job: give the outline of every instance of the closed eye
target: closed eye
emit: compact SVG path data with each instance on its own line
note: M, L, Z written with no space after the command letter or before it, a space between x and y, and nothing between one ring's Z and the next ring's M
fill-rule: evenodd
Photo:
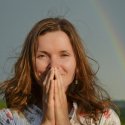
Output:
M62 57L69 56L71 55L68 54L61 54Z
M43 58L48 56L45 54L41 54L36 57L38 58Z
M37 58L44 58L49 56L47 52L45 51L38 51Z
M65 51L61 51L60 55L62 56L60 57L67 57L71 55L69 52Z

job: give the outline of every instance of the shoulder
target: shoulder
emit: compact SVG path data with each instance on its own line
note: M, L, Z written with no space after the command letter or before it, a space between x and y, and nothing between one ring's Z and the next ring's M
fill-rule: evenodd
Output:
M41 118L42 120L43 113L41 109L35 105L30 105L32 106L28 106L24 111L24 114L26 118L29 122L29 123L34 125L42 123L41 122Z
M19 124L23 124L27 125L28 123L26 119L23 114L18 112L19 111L8 109L10 108L7 108L0 110L0 125L12 125Z
M110 109L107 109L104 113L100 114L100 118L99 121L96 122L100 125L121 125L120 119L116 112L112 109L108 108ZM72 114L71 120L70 120L73 124L76 120L76 123L79 122L75 119L77 119L76 113L77 111L77 104L75 103L73 103L74 110ZM79 119L81 123L86 124L85 121L86 123L86 119L84 115L82 113L80 116L79 114ZM92 119L91 122L93 121Z
M11 109L3 109L1 110L0 111L0 123L5 125L13 123L14 121L12 113L10 110Z
M111 109L106 110L104 113L103 113L101 118L100 125L107 124L108 124L111 125L109 124L116 125L121 125L119 117L115 111Z

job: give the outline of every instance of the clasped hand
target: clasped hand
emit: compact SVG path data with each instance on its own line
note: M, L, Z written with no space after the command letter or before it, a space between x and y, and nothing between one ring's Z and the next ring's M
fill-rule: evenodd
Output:
M43 83L43 117L41 125L70 125L70 122L68 116L68 111L67 100L63 84L62 78L57 68L51 68L48 72Z

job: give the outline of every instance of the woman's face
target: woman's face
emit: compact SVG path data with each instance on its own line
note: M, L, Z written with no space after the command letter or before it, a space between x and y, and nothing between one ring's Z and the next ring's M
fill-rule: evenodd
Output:
M71 82L73 81L75 73L76 67L76 62L73 50L71 45L70 40L67 35L67 34L61 31L53 31L55 32L50 32L45 34L38 37L38 49L36 55L36 67L37 75L41 76L47 71L48 67L56 67L58 70L62 78L63 83L65 90L65 92Z

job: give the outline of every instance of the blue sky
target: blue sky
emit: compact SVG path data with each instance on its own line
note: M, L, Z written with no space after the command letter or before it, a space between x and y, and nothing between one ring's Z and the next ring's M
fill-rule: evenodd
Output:
M4 79L8 78L10 72L12 68L12 65L16 58L8 58L11 57L15 57L15 54L19 52L27 33L28 33L32 26L39 20L45 18L49 16L63 16L70 20L76 27L82 38L84 42L88 55L97 60L100 66L99 71L97 75L101 82L103 87L110 93L112 98L120 100L123 99L125 100L124 92L125 84L125 43L125 13L124 15L125 9L125 1L123 0L64 0L45 0L44 2L41 0L13 0L9 1L5 0L0 2L0 60L0 81L4 80ZM94 69L97 69L97 64L92 63Z

